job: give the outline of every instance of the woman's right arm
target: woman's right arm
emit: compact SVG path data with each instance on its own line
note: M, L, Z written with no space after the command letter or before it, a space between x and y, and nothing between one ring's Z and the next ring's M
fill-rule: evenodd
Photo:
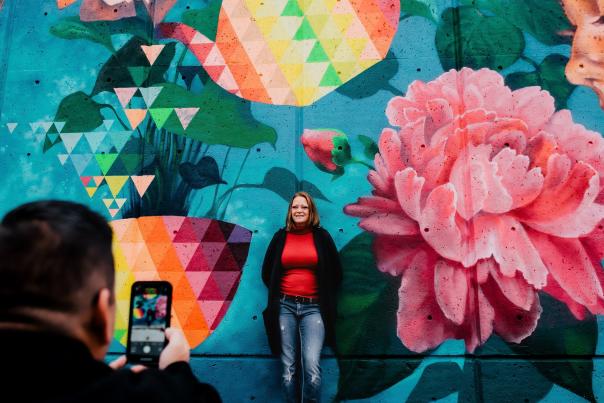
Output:
M262 270L262 278L263 282L267 288L269 288L270 280L272 272L273 263L275 256L274 256L276 252L275 248L278 232L276 232L273 237L268 247L263 261Z

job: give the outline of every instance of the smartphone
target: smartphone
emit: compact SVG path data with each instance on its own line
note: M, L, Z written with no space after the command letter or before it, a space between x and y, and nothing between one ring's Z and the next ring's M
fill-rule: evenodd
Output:
M127 359L130 364L142 364L148 366L157 366L160 354L166 344L165 329L170 326L172 294L172 285L166 281L137 281L132 286L131 291L127 345Z

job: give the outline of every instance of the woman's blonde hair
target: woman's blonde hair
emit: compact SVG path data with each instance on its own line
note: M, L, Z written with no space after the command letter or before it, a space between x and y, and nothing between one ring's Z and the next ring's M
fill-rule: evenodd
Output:
M285 222L286 230L289 231L295 228L295 224L291 212L294 199L297 197L301 197L305 198L308 204L309 209L308 226L314 228L320 226L320 220L318 212L315 204L311 196L306 192L301 191L295 193L292 197L289 204Z

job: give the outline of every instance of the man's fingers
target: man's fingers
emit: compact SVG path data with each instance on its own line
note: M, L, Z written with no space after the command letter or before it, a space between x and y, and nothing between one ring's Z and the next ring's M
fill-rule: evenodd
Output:
M135 365L131 367L130 366L130 370L135 373L139 373L147 369L147 367L143 365Z
M116 370L121 368L125 366L127 362L127 359L125 355L123 355L121 356L109 363L109 365L112 369Z

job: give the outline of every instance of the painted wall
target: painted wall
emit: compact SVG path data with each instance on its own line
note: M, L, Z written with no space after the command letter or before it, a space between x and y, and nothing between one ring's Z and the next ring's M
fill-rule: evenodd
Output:
M596 0L361 1L351 0L178 1L174 0L10 0L0 3L0 214L24 202L42 198L63 198L86 203L112 220L116 235L118 330L111 352L122 352L128 284L138 278L168 278L179 291L175 304L176 325L183 327L193 348L195 374L218 387L226 402L279 400L279 364L269 353L261 319L266 297L259 267L270 236L282 225L289 197L297 188L309 191L318 201L323 226L332 234L341 253L346 275L339 299L338 341L341 355L323 351L324 399L376 402L425 401L596 401L604 396L600 314L604 314L602 220L604 66L602 13Z

